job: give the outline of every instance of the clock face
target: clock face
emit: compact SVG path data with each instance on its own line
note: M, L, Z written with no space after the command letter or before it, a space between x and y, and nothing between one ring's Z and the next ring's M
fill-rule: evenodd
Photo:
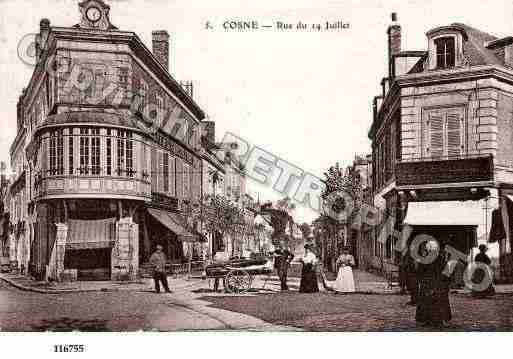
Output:
M92 22L96 22L100 20L101 18L101 11L96 7L89 7L91 8L87 9L86 14L87 18Z

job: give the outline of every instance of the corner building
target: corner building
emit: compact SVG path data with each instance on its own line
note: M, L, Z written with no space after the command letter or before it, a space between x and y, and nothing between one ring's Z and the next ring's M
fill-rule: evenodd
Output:
M499 38L460 22L426 31L426 51L408 51L401 48L401 28L394 13L388 31L388 76L381 81L382 93L374 99L374 118L369 134L372 143L374 205L385 210L387 215L395 218L395 230L401 231L405 223L413 227L411 238L416 234L429 234L469 256L478 243L497 242L500 256L497 277L507 280L512 280L511 249L511 203L513 191L513 128L512 124L513 94L513 37ZM375 232L373 247L374 266L392 272L399 261L399 255L395 250L396 238L389 236L385 244L376 241L380 227Z
M202 166L199 125L205 114L169 72L169 35L164 31L153 31L153 51L149 50L133 32L120 31L109 20L110 7L102 0L87 0L79 3L80 23L71 27L53 27L48 20L42 20L36 42L37 62L34 72L18 103L18 133L11 149L16 176L11 197L20 200L11 207L21 206L24 225L27 248L26 262L30 272L37 277L59 279L65 274L80 279L135 279L157 244L162 244L171 262L182 263L187 243L199 240L197 232L184 224L183 206L200 202L202 190Z

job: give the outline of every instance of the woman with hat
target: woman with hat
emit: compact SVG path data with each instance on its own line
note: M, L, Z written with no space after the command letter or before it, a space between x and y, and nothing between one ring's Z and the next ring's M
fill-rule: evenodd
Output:
M416 322L422 325L440 328L446 323L450 321L452 317L451 309L449 299L449 288L450 278L445 275L444 270L447 263L445 256L445 250L434 238L426 242L423 242L418 251L414 256L418 264L417 269L417 274L419 289L416 312Z
M336 293L350 293L355 292L355 285L353 273L352 269L355 265L355 261L353 256L349 252L349 248L344 246L342 253L336 261L336 265L338 269L338 273L334 288Z
M314 293L319 292L316 269L317 259L315 255L312 250L312 244L307 244L304 246L305 250L305 254L300 260L303 264L301 278L299 293Z
M480 266L475 269L471 280L473 284L476 284L476 289L473 289L472 292L473 297L480 298L485 298L495 294L495 290L493 284L493 276L491 268L491 260L486 253L489 250L485 244L482 244L478 246L480 253L476 254L474 261ZM490 284L484 289L478 285L485 282L486 281Z

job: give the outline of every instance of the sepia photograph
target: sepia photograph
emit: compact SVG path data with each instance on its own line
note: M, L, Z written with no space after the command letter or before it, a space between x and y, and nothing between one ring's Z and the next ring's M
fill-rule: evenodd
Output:
M306 339L327 338L330 348L337 339L359 351L371 337L378 343L391 333L399 338L422 333L424 339L459 334L476 344L492 332L506 340L513 323L513 2L334 0L217 1L153 0L0 0L0 353L17 334L45 338L47 355L88 353L87 335L127 334L132 338L151 338L152 355L159 355L158 342L186 340L197 343L198 332L214 335L203 345L211 349L220 345L229 356L243 355L239 347L266 342L246 333L274 334L274 340L296 346ZM215 332L235 335L216 337Z

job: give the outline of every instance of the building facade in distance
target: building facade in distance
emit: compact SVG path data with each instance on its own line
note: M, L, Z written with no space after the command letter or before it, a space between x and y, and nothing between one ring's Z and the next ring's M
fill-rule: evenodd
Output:
M205 114L191 97L169 73L169 35L164 31L153 31L153 51L149 50L133 32L119 30L110 22L108 5L100 0L86 0L79 3L80 19L77 25L70 27L51 26L49 20L42 20L37 38L37 63L32 76L18 103L18 132L11 149L11 166L16 176L10 188L9 205L16 241L22 241L25 253L20 260L37 277L59 279L64 273L84 279L131 279L137 276L139 264L146 262L157 244L162 244L170 260L179 262L184 259L184 243L197 240L198 236L183 218L183 204L200 202L202 191L202 163L199 125Z

